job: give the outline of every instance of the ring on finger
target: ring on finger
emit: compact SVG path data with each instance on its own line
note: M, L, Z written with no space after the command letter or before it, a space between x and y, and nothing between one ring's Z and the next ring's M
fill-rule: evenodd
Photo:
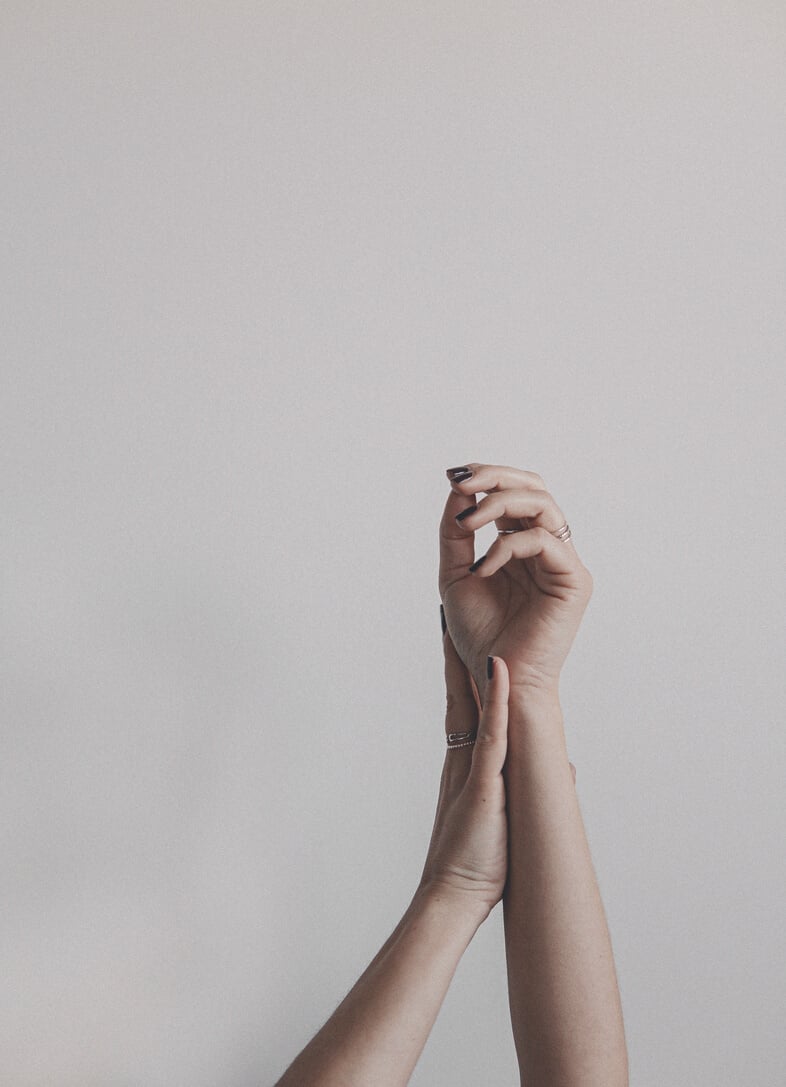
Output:
M551 534L563 541L566 542L572 538L572 533L567 522L557 530L549 530ZM509 529L505 530L498 530L497 535L511 534L524 530L518 529Z
M448 748L454 748L470 746L476 742L477 730L462 732L454 732L448 733L446 739Z

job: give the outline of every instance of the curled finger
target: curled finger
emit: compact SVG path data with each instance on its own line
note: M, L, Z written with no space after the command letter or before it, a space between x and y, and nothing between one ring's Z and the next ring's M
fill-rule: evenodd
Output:
M529 487L503 490L492 492L475 504L468 505L456 515L456 521L465 532L474 532L493 522L504 532L519 531L523 528L543 527L553 534L559 532L567 522L564 515L550 493L542 489Z
M491 576L512 559L536 558L544 572L556 576L573 574L584 577L588 574L581 563L575 550L542 526L498 536L484 556L469 568L476 576L485 577Z

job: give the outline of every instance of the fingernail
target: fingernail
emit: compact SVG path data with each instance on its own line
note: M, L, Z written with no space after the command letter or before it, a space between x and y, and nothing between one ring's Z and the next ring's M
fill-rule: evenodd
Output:
M466 466L461 466L449 469L448 469L446 473L452 482L461 482L472 477L473 471Z
M471 565L470 564L469 571L474 573L485 560L487 556L484 554Z
M441 620L442 634L444 635L447 629L447 626L444 612L444 608L442 604L440 604L440 614Z
M477 510L477 505L473 505L458 513L455 518L457 522L461 522L468 516L472 513Z
M487 677L490 681L493 677L494 671L494 665L495 661L493 656L489 655L487 658Z

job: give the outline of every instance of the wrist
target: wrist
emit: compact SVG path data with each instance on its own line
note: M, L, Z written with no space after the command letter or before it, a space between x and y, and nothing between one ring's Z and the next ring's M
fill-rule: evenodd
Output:
M560 700L559 679L533 677L527 669L523 671L514 664L508 663L510 690L509 701L511 705L515 703L523 709L532 706L535 711L558 705ZM486 694L489 683L484 659L482 671L479 667L471 669L472 675L482 706L486 703Z
M508 749L506 764L507 781L512 781L510 774L518 774L524 766L528 774L537 766L541 768L553 760L555 765L569 762L562 709L558 694L554 691L524 689L518 688L510 693L509 706Z
M478 895L452 887L440 881L427 879L420 883L414 895L409 909L414 915L425 914L441 918L456 931L467 933L470 938L487 917L492 907Z
M526 717L541 718L545 716L561 715L561 706L559 690L557 686L535 686L531 684L512 682L510 687L509 702L510 711L518 717Z

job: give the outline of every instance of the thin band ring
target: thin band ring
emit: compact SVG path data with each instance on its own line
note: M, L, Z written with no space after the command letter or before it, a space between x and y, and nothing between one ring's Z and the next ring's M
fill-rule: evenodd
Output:
M452 749L461 747L472 746L476 742L477 729L465 732L454 732L448 733L446 739L447 747Z

